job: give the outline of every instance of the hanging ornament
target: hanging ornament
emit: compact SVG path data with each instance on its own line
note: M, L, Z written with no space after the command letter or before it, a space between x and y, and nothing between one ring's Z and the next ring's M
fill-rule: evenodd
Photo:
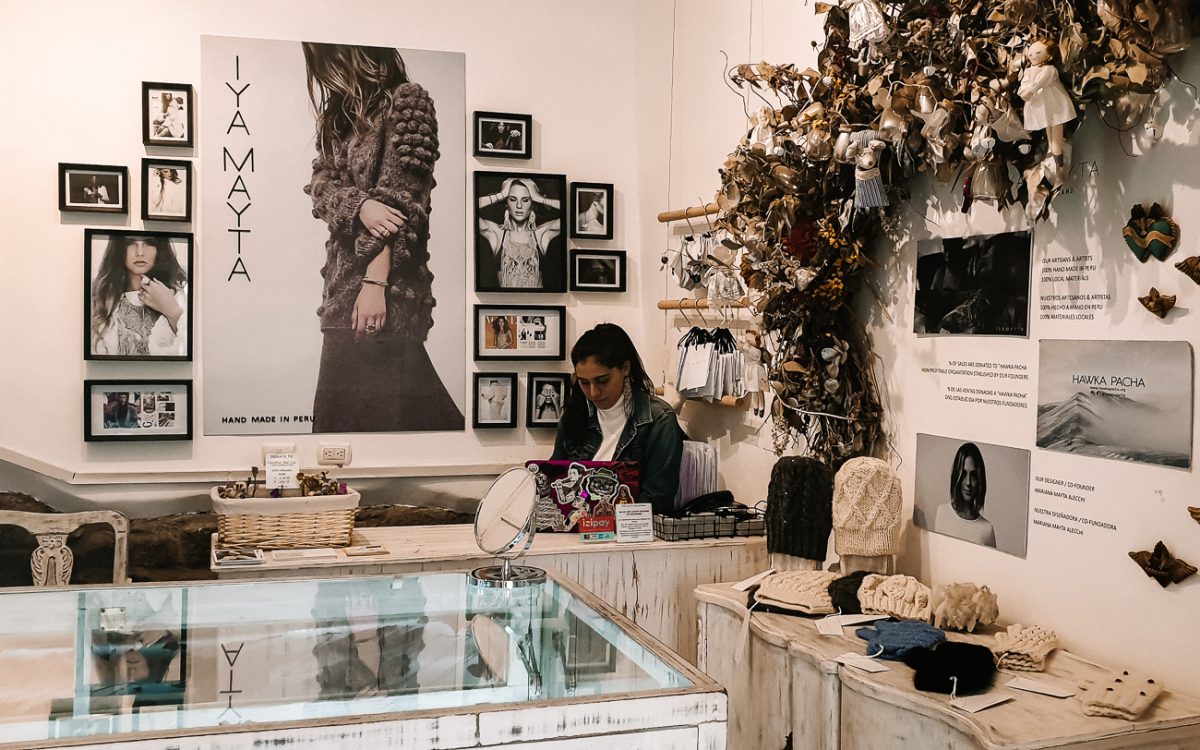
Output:
M1164 261L1174 250L1178 243L1179 235L1178 225L1164 211L1159 203L1154 203L1148 212L1140 203L1131 209L1131 217L1124 228L1122 233L1127 245L1140 262L1144 262L1151 256Z
M1192 256L1175 264L1175 268L1183 273L1199 285L1200 283L1200 256Z
M1147 295L1138 297L1139 302L1149 311L1161 319L1165 319L1168 312L1175 306L1176 300L1176 295L1166 295L1160 294L1156 288L1151 287Z

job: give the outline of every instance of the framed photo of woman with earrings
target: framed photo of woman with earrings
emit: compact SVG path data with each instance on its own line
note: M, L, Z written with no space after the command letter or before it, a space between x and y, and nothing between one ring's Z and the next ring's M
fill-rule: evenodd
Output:
M90 360L131 360L186 361L191 359L191 296L192 234L142 231L86 229L84 248L85 290L84 319L84 358Z
M480 292L562 293L566 291L565 235L566 225L566 178L562 175L476 171L474 175L476 232L475 247L475 291Z

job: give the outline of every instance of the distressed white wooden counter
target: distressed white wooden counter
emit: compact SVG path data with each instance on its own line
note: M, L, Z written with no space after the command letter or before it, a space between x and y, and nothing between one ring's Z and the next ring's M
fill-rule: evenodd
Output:
M990 692L1010 695L1016 699L972 715L949 707L948 696L916 690L912 685L912 670L901 662L888 662L890 672L866 673L831 661L844 652L864 653L864 642L847 627L841 637L820 636L812 619L756 612L751 616L747 643L737 663L747 596L725 584L699 586L696 595L700 627L698 666L727 688L729 699L729 747L733 750L779 750L791 733L794 749L857 750L884 748L977 748L992 750L1162 748L1189 750L1200 748L1200 700L1168 691L1136 722L1083 715L1078 698L1058 699L1003 687L1014 676L1025 676L1070 688L1106 673L1107 669L1062 650L1052 653L1044 673L999 673ZM951 633L949 638L991 645L991 635Z
M591 592L680 655L692 660L697 637L693 592L697 585L745 578L766 569L766 537L737 537L669 542L660 540L636 544L582 543L577 534L537 533L524 563L560 572ZM491 558L481 553L475 543L471 524L361 528L354 531L353 545L377 544L386 547L388 554L368 557L348 557L339 551L337 557L299 561L274 561L269 551L267 563L247 569L213 565L212 570L222 579L372 575L468 569L491 563Z

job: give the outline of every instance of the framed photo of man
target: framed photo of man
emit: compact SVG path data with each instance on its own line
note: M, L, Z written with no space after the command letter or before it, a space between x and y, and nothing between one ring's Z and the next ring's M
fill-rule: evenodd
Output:
M571 184L571 221L570 238L608 240L613 238L614 206L613 208L614 188L613 184L575 182Z
M626 252L621 250L592 250L575 248L570 251L570 290L574 292L625 292L627 285L627 273Z
M517 409L518 377L516 373L502 373L476 372L473 378L473 392L475 407L472 424L475 429L490 428L515 428L517 424Z
M494 360L554 360L561 361L565 359L565 306L523 306L475 305L474 356L475 361Z
M88 360L128 360L187 361L191 359L191 320L193 235L189 233L95 229L86 229L84 246L84 358Z
M142 82L142 143L147 146L165 146L192 147L194 138L193 90L190 84Z
M566 180L564 175L476 171L474 175L475 219L475 291L482 292L562 293L566 290L566 257L564 232L566 217Z
M84 380L84 438L86 442L115 441L192 440L192 380Z
M561 417L570 386L570 375L565 373L549 372L530 372L527 379L526 408L526 425L530 428L555 428Z
M142 162L142 180L141 213L143 220L151 221L191 222L193 161L144 158Z
M477 157L519 159L532 159L532 115L475 111L474 116L474 144L473 155Z
M123 166L58 163L59 210L101 213L126 213L128 209L128 168Z

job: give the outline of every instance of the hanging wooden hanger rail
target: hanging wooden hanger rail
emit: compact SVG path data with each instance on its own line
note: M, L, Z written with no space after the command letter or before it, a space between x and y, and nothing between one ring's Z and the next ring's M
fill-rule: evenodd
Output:
M686 398L687 402L699 402L728 407L739 407L743 399L730 395L726 395L715 401L710 402L703 399ZM659 396L664 396L665 389L660 386L655 388L655 394Z
M693 299L695 298L685 298L681 299L671 299L658 301L656 305L659 310L678 310L709 309L712 307L707 298ZM748 299L744 298L735 302L723 304L722 307L742 308L746 308L750 305Z
M656 219L661 223L668 223L678 221L682 221L691 218L697 218L719 213L721 208L714 202L699 206L689 207L685 209L673 210L666 211L658 214Z

